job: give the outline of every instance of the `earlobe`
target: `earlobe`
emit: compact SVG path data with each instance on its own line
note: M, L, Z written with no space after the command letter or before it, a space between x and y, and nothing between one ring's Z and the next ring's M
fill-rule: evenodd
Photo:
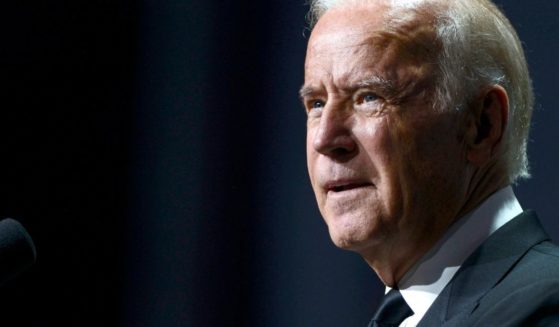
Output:
M467 160L476 166L480 167L487 163L498 153L499 147L507 125L509 112L509 104L507 92L502 86L495 85L483 91L471 110L472 117L469 129Z

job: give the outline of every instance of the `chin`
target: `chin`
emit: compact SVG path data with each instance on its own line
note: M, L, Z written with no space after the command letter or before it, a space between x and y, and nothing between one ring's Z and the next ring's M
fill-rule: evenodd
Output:
M339 248L346 250L357 251L366 247L370 244L372 240L372 236L366 233L363 233L363 230L341 229L333 228L329 228L330 237L334 244Z
M353 210L352 212L336 213L326 211L323 216L328 227L329 234L332 241L338 248L349 250L357 250L365 248L381 240L381 236L382 224L379 224L378 217L366 214L360 210Z

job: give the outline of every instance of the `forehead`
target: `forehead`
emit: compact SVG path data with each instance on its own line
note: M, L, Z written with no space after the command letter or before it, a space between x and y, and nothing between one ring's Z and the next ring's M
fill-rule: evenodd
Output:
M356 2L352 2L342 3L327 10L323 14L317 22L313 30L314 31L320 30L321 31L333 30L350 25L349 23L360 23L358 24L351 24L355 28L365 27L378 28L384 24L384 21L389 13L391 7L390 7L385 3L378 1L374 1L364 2L366 1L360 3Z
M379 49L386 49L387 42L399 46L402 51L401 55L428 56L440 47L436 34L435 18L429 7L391 7L381 2L366 3L336 7L327 11L319 20L312 32L309 41L307 53L317 50L324 50L324 46L329 47L339 45L341 49L352 46L367 44Z
M327 11L318 21L311 34L308 45L308 54L318 51L323 51L325 46L337 45L344 46L357 45L365 41L364 38L366 38L375 32L383 30L386 12L388 8L377 4L370 4L347 7L334 8Z
M347 6L330 9L320 18L311 35L308 46L305 67L305 75L316 73L321 70L328 70L330 75L341 69L348 73L353 73L346 68L352 65L358 71L363 69L364 63L370 68L375 65L377 69L394 69L393 65L422 66L426 63L435 63L440 47L436 37L435 27L429 14L416 9L411 9L396 13L387 6L381 3L368 3L360 5Z

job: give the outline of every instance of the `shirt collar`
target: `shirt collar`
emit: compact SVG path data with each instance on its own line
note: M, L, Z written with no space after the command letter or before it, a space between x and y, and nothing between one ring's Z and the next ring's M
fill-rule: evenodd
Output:
M409 317L399 326L415 326L421 319L440 293L472 252L476 249L496 230L522 212L522 208L514 194L512 187L508 186L498 191L485 200L481 205L454 223L445 234L442 239L407 272L398 285L400 291L406 302L415 313Z

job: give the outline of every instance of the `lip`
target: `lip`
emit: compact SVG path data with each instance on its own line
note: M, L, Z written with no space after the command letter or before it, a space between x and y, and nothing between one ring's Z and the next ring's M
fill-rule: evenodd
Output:
M372 187L375 185L370 182L361 180L340 180L336 181L332 181L325 184L325 192L336 194L364 188L368 187Z

